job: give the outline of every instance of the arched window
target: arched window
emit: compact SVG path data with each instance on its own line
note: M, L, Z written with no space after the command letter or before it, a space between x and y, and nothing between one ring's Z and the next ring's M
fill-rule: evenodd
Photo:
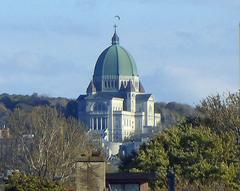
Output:
M138 82L135 82L135 88L139 87L138 86Z
M149 108L149 112L152 113L153 112L152 105L150 105Z
M101 102L97 103L95 103L93 107L93 111L96 112L107 112L108 109L107 108L106 104L105 104Z

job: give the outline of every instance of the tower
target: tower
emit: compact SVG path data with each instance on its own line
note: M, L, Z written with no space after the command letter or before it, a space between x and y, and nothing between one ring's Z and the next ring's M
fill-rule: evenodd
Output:
M127 111L135 112L136 110L136 91L134 86L133 85L132 81L128 81L127 88L126 86L127 98Z

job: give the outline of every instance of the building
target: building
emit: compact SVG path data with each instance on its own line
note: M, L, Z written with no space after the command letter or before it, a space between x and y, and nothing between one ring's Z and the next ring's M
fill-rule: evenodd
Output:
M108 190L115 191L148 191L150 190L148 182L155 180L156 176L154 173L141 173L143 172L135 173L128 173L120 172L118 173L107 173L106 176L106 185L108 189Z
M150 94L146 94L138 74L136 65L133 58L126 49L119 45L119 38L115 29L112 39L112 44L101 53L96 63L92 80L86 90L86 95L80 95L77 100L78 104L78 116L80 120L86 124L89 128L91 130L100 132L105 139L110 142L121 142L126 138L132 135L146 133L153 130L151 129L160 123L161 118L159 113L154 113L154 97Z
M4 126L3 128L0 128L0 172L10 167L13 162L14 158L14 154L13 151L15 148L15 144L17 141L17 140L12 138L12 136L10 136L10 130Z
M79 161L76 162L76 166L75 173L73 177L75 180L75 186L71 189L78 191L108 191L106 190L113 191L148 191L149 189L148 182L153 181L157 176L153 173L142 173L144 172L134 173L119 172L111 173L106 173L106 162L103 157L97 156L82 156Z

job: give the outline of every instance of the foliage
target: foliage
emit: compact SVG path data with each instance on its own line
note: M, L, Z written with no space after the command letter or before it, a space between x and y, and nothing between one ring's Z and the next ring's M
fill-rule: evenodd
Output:
M2 103L6 106L5 107L12 111L16 108L24 108L26 106L33 106L46 105L50 105L50 102L45 98L41 97L36 94L31 95L33 96L11 95L5 94L1 94L0 97L0 103Z
M61 97L56 98L45 96L39 95L35 93L29 96L30 95L11 95L4 93L5 94L0 94L0 125L1 123L5 123L1 117L2 113L7 115L9 112L13 112L14 110L18 108L23 110L27 112L31 112L32 111L34 107L41 106L47 106L55 108L59 111L63 113L68 117L72 117L76 118L77 116L77 112L76 108L77 104L76 101L71 100L66 98L59 98ZM3 107L5 108L3 111Z
M215 180L215 181L203 184L202 183L198 181L190 182L186 180L182 179L180 179L176 185L176 190L183 191L234 191L238 190L234 188L230 185L226 185L224 182Z
M77 105L77 101L75 101L71 100L73 101L69 101L66 107L66 116L68 117L72 116L70 117L73 117L77 118L77 112L78 108Z
M235 145L235 136L231 133L225 134L225 137L222 137L213 132L207 127L202 127L194 128L190 125L187 124L165 130L163 132L148 143L143 145L140 149L139 153L132 158L132 166L124 169L130 171L136 169L140 171L151 172L155 172L159 178L151 186L163 188L166 187L166 179L167 171L170 167L174 168L178 180L186 180L191 184L195 182L207 185L213 181L220 181L225 184L234 187L240 188L240 181L237 179L240 168L239 151L239 145Z
M194 114L195 112L194 108L191 106L187 104L183 104L174 102L170 102L166 104L165 108L170 110L173 111L174 111L181 115L186 116L190 116Z
M161 124L162 128L165 128L170 127L175 125L186 117L190 117L195 116L196 113L195 108L191 107L190 105L177 103L175 102L171 102L167 103L161 102L160 103L156 102L155 105L155 112L160 113L161 113Z
M238 136L240 136L240 89L239 91L235 93L231 93L223 94L221 97L219 94L215 96L209 96L201 102L201 104L197 106L197 110L201 112L201 114L197 119L200 124L204 124L208 126L214 131L218 133L223 133L231 131L235 133Z
M131 154L132 155L128 155L124 157L122 156L120 156L121 162L119 166L119 169L122 171L128 172L129 171L139 171L136 169L134 169L136 165L136 163L135 158L137 157L137 153L133 151Z
M10 114L10 111L6 108L4 104L0 103L0 127L3 127L6 122L6 121Z
M15 175L10 176L9 180L9 184L5 189L5 191L64 191L63 187L55 182L41 177L33 176L27 176L23 174L17 173L13 174Z
M17 145L13 147L15 155L15 161L14 168L16 168L23 172L37 176L39 176L53 180L57 178L63 181L69 180L75 166L75 163L79 158L82 153L86 154L91 152L92 146L85 131L84 126L74 119L70 118L67 119L55 109L48 107L35 107L31 113L27 113L19 109L14 111L8 121L8 126L13 134L14 137L17 141Z
M123 160L121 165L121 169L127 171L137 170L144 171L153 171L157 173L158 177L157 181L151 185L155 187L166 188L166 182L162 184L166 178L168 168L174 168L177 180L178 189L194 190L240 190L240 114L240 91L233 94L229 93L222 96L218 95L214 96L209 96L196 107L196 111L192 112L184 112L186 120L179 123L174 127L163 131L151 141L141 147L139 153ZM181 106L173 103L168 105L161 103L156 109L160 108L163 117L164 109L168 110L173 109L179 113L182 113ZM159 169L163 169L161 174Z

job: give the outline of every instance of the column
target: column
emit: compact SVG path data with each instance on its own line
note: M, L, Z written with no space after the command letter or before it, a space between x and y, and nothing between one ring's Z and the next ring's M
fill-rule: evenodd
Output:
M90 117L89 120L89 128L92 129L92 121Z
M100 126L101 130L103 130L102 117L100 119Z
M107 118L105 116L104 121L105 119L105 125L104 129L108 128L107 127Z
M96 126L96 118L93 118L93 123L94 121L93 126L94 131L97 127Z
M98 131L98 118L96 118L96 128Z
M94 118L91 118L91 129L95 128L94 127Z
M106 122L105 121L105 117L103 117L103 128L105 131Z

